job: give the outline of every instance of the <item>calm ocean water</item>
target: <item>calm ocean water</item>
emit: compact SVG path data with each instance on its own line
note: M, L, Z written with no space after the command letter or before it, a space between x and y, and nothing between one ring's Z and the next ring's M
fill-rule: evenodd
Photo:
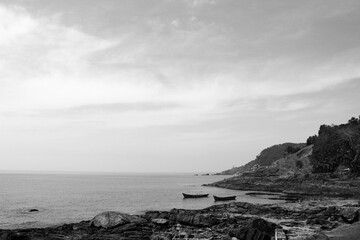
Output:
M203 208L214 204L213 197L198 199L183 199L182 192L205 192L213 195L237 195L237 201L245 201L255 203L268 203L272 201L265 198L247 196L244 191L238 191L209 187L201 187L205 183L209 183L224 179L224 176L196 176L188 174L114 174L103 175L65 174L17 174L1 173L0 178L0 228L19 228L42 227L91 219L95 215L103 211L112 210L133 214L141 213L147 210L168 210L172 208L179 208L194 209ZM37 208L38 212L28 212L33 208Z

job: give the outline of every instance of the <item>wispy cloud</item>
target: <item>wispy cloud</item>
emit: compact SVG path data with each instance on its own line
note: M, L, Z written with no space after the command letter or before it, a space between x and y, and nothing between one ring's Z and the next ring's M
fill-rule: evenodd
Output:
M319 124L328 123L328 119L342 120L338 115L349 117L358 109L359 94L360 36L358 29L360 4L357 0L299 1L273 0L265 1L169 0L107 1L89 0L85 1L39 0L35 1L5 0L0 4L0 137L0 153L9 158L7 165L23 163L24 155L40 159L42 166L54 151L60 156L56 166L61 167L64 159L88 159L79 149L85 144L96 154L111 155L116 163L120 147L127 159L157 159L162 157L164 162L171 158L192 161L200 156L218 162L220 152L230 165L238 165L238 159L250 160L264 147L282 141L302 141L316 130ZM253 139L244 154L238 145ZM23 151L10 151L20 145ZM51 140L55 141L58 148L51 145ZM199 166L207 165L200 161Z
M1 34L0 39L0 53L2 57L0 64L1 71L0 76L0 99L8 104L1 106L1 110L8 108L31 107L38 107L36 99L40 99L49 104L54 100L50 86L56 87L56 79L61 79L63 88L73 80L79 81L83 72L86 72L88 65L88 59L94 54L113 45L113 42L86 34L75 28L62 26L56 19L50 18L36 18L28 13L25 9L15 6L6 6L0 5L0 18L2 19L0 23ZM59 94L66 94L61 87L53 92L59 91Z
M62 115L74 115L72 116L87 114L115 113L134 112L141 112L169 110L175 109L179 107L177 104L170 102L167 103L163 102L131 102L129 103L120 103L98 104L84 105L67 108L62 109L50 110L45 110L38 113L38 114L58 117Z
M96 37L85 33L78 28L63 25L60 19L52 16L48 18L35 17L21 7L1 6L2 21L1 25L5 37L0 44L0 50L3 55L1 78L1 97L9 103L1 107L3 111L27 109L71 108L94 105L104 106L117 102L121 104L140 104L148 101L173 102L190 111L197 109L200 115L225 110L218 108L230 102L241 102L279 96L321 91L341 83L359 75L357 65L360 54L358 50L351 49L331 59L309 66L293 56L256 56L243 59L237 48L236 37L232 35L230 29L222 29L222 23L207 22L196 16L166 21L160 18L151 19L142 26L153 25L150 34L141 32L140 26L129 32L124 32L113 40ZM193 6L216 3L212 1L186 1ZM299 21L295 19L293 25Z

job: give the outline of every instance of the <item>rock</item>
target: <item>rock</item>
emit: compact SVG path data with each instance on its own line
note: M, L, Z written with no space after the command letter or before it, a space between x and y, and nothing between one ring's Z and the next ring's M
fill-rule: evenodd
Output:
M106 228L104 229L112 228L117 226L122 225L129 222L127 219L127 217L122 213L116 212L112 212L108 211L110 212L104 212L97 215L92 219L91 224L92 226Z
M8 230L0 229L0 240L82 240L120 240L150 239L163 240L168 240L182 233L189 237L194 236L199 239L215 239L230 240L234 239L249 240L269 240L274 236L275 228L285 228L288 240L321 240L328 239L320 231L331 229L338 225L342 215L350 222L358 215L359 205L339 203L337 199L335 203L311 200L307 202L297 203L260 205L238 202L220 204L199 210L174 209L170 211L151 211L139 216L116 212L105 212L95 216L91 221L85 221L48 228ZM277 219L279 226L264 219Z
M107 229L112 228L129 223L143 223L147 222L146 220L137 216L135 216L123 213L112 211L107 211L109 212L104 212L97 215L91 220L91 226L99 227Z
M359 221L359 217L360 217L359 211L357 211L351 214L345 215L347 216L341 215L341 218L345 223L352 224Z
M179 223L190 226L203 227L208 227L221 223L222 219L224 216L221 214L202 213L194 211L188 210L176 209L174 209L170 211L170 219L172 222Z
M141 217L135 215L131 215L125 214L123 215L126 216L128 221L131 223L146 223L147 221L147 220Z
M279 225L289 227L303 227L305 224L302 222L295 221L291 220L292 221L281 221L279 224Z
M254 229L256 229L262 233L266 235L271 236L274 234L275 229L277 226L276 224L272 223L260 218L254 218L250 223L250 227Z
M152 222L159 225L164 225L168 224L169 220L167 219L159 218L155 218L157 219L152 219Z
M29 237L26 233L12 232L14 233L10 233L7 237L6 239L9 240L31 240L30 235Z
M306 240L329 240L329 239L324 233L320 232L317 232L312 235L305 238L303 239Z
M259 218L254 218L256 219L250 219L247 224L243 225L244 224L240 224L234 227L229 233L230 237L235 237L239 239L252 240L263 240L267 239L270 240L272 236L273 236L275 232L275 228L279 227L276 224L268 222L263 219Z
M312 218L307 220L306 219L306 224L311 225L325 225L329 223L330 222L322 218Z
M148 220L150 221L150 220L158 218L169 219L169 212L165 211L148 211L148 213L147 211L143 217Z
M155 234L151 236L151 240L166 240L171 239L167 236L163 236L162 234Z

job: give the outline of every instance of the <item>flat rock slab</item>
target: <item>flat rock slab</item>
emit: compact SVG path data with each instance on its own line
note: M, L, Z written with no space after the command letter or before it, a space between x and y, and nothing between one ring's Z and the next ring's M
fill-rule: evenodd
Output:
M330 240L359 240L360 238L360 222L356 222L358 223L348 224L346 224L332 230L326 233Z
M169 220L167 219L158 218L150 220L154 223L159 225L163 225L168 224Z

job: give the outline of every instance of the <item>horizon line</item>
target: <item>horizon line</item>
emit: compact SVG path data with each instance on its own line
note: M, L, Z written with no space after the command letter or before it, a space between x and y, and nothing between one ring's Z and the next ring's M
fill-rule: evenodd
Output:
M121 172L99 171L66 171L62 170L58 171L48 170L0 170L0 174L49 174L70 175L74 174L89 175L118 175L122 174L126 175L139 174L149 175L158 174L165 174L163 175L170 174L208 174L213 175L219 172L208 172L204 171L194 172L185 172L163 171L155 172L157 171L151 172L140 172L127 171Z

